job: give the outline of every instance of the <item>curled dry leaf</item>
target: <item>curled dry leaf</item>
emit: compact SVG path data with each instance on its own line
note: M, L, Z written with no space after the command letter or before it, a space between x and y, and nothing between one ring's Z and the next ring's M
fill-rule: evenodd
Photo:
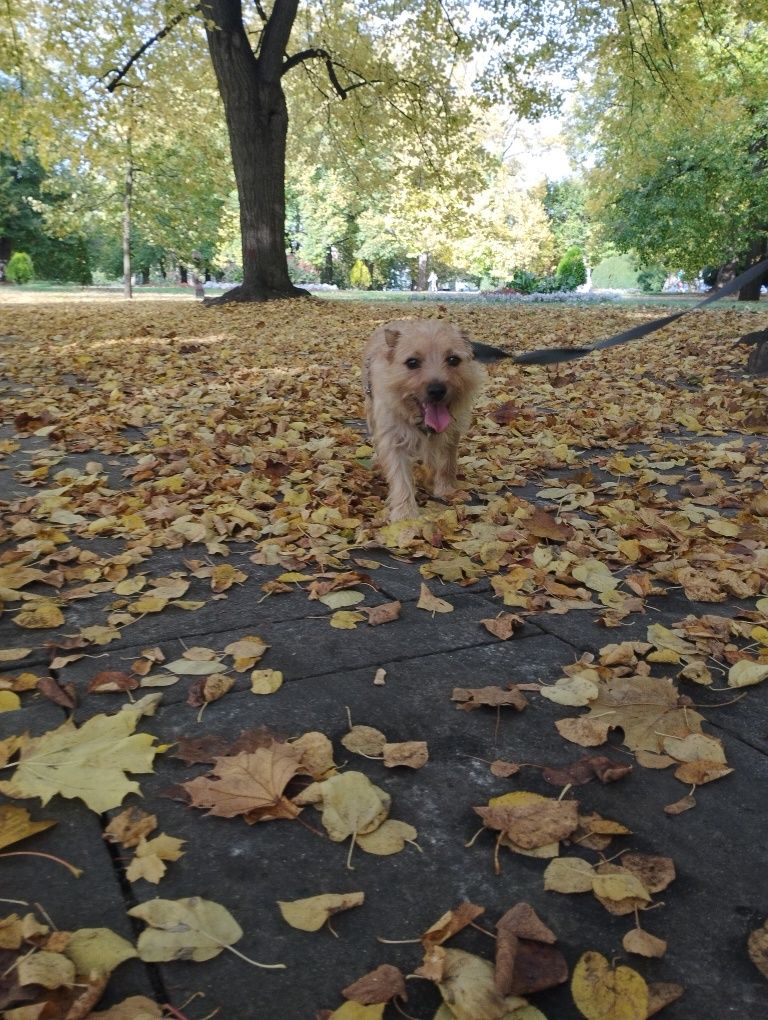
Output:
M371 607L364 607L368 617L368 623L372 626L377 626L392 622L400 618L402 607L400 601L395 601Z
M603 755L582 756L584 757L563 767L548 767L543 770L542 775L547 782L557 786L578 785L583 785L596 778L605 784L622 779L632 771L632 766L628 764L617 762Z
M578 826L578 806L576 802L567 800L558 801L524 791L516 791L491 800L487 806L473 808L482 819L486 827L500 831L514 844L525 849L532 849L558 842L571 834Z
M396 743L385 743L383 750L384 765L389 768L401 766L416 769L423 767L429 759L427 744L423 741L408 741Z
M231 690L235 683L234 677L219 673L199 678L190 688L186 703L196 708L218 700Z
M365 897L363 892L350 892L348 893L328 893L292 901L277 901L281 913L285 921L291 926L300 930L311 932L319 930L332 915L363 904Z
M380 757L387 742L386 735L376 728L364 725L354 725L341 739L342 745L352 753L373 757Z
M763 976L768 979L768 920L761 927L750 932L747 943L749 956L751 960L760 971Z
M449 602L433 595L426 584L422 583L420 590L420 596L417 604L417 608L433 613L438 613L442 614L452 612L454 608Z
M104 829L103 838L109 842L119 844L126 848L135 847L151 832L157 827L157 817L144 811L140 808L133 806L126 809L114 817Z
M445 913L421 935L422 944L427 948L440 945L471 923L485 912L485 908L472 903L468 901L464 901L457 907Z
M467 712L480 707L493 707L510 706L521 712L527 705L528 701L516 685L510 684L506 690L498 686L488 686L481 688L454 688L451 698L452 701L458 702L457 707Z
M501 1020L517 1008L526 1005L526 1000L517 996L503 996L496 990L493 966L485 959L458 949L446 949L442 975L437 984L444 1001L456 1020L479 1020L484 1017L490 1020Z
M662 958L667 951L667 944L665 940L659 938L640 928L635 928L625 934L622 941L623 948L628 952L650 958Z
M290 741L291 746L298 749L301 754L299 772L309 774L316 782L327 778L336 772L336 767L333 757L333 745L329 738L324 734L318 731L309 731Z
M395 997L407 1002L407 996L404 977L398 968L389 964L383 964L354 982L342 990L342 995L349 1000L365 1005L390 1002Z
M508 613L503 613L496 617L483 619L479 621L489 632L503 641L509 640L514 634L518 630L524 625L524 620L519 615Z
M105 693L132 690L139 686L139 681L136 677L122 671L102 671L91 678L87 687L88 693Z

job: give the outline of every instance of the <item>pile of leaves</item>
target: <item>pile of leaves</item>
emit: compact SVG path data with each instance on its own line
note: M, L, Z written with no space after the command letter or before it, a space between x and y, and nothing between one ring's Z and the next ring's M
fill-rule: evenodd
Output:
M452 698L461 711L525 712L529 695L585 712L557 720L564 741L592 750L617 733L639 768L670 768L688 791L666 809L671 815L695 807L694 789L730 774L724 746L705 726L689 692L701 687L749 687L768 678L768 515L766 382L742 373L743 351L726 344L754 326L754 314L726 309L692 316L652 339L562 367L521 369L505 363L493 368L459 459L464 494L447 504L420 492L422 518L389 525L383 513L385 486L364 431L359 361L364 340L379 323L414 309L309 300L265 307L204 309L175 301L112 306L16 306L11 319L16 338L4 344L0 470L10 495L0 503L0 607L12 636L0 650L0 710L15 710L33 690L71 710L79 697L138 693L141 699L112 715L95 715L78 729L71 721L39 737L14 736L0 744L1 792L10 798L78 797L99 814L120 806L160 750L150 734L135 729L161 698L149 689L189 680L188 703L201 710L228 694L244 673L255 696L277 693L283 675L259 665L268 645L254 633L219 649L195 647L168 662L161 648L148 647L124 669L95 670L84 692L23 668L23 659L44 645L51 671L105 648L146 615L192 613L250 580L248 563L273 572L260 597L303 591L337 629L399 625L400 602L364 606L365 591L375 591L381 551L417 561L424 580L417 608L447 620L455 591L488 577L500 611L482 624L498 640L511 640L529 616L584 612L607 628L605 646L566 668L554 683L454 689ZM290 739L260 731L228 745L183 741L174 753L210 768L177 791L190 807L250 824L298 820L312 806L328 839L376 855L398 853L418 838L412 824L390 816L390 795L355 768L339 769L329 737L311 729ZM631 833L626 822L603 818L573 795L574 786L623 780L632 767L597 753L541 771L561 791L557 799L519 788L475 807L500 872L503 851L542 859L542 888L564 894L590 893L613 915L634 917L623 948L645 957L661 956L667 945L640 925L639 914L676 876L670 858L624 851L606 859L609 843ZM90 938L113 946L111 936L52 931L34 915L9 916L0 925L11 980L3 1002L44 1008L31 1016L123 1018L129 1013L90 1013L120 960L208 959L237 942L243 930L220 905L195 897L141 904L131 912L150 926L135 946L121 942L106 963L80 951ZM435 983L444 1001L433 1020L539 1020L543 1015L523 997L569 979L553 934L526 904L516 904L497 923L495 963L442 943L475 920L483 908L458 907L420 937L425 957L415 973ZM474 339L516 350L587 343L630 325L647 313L619 308L452 306L417 313L451 317ZM627 1017L643 1020L681 992L648 986L638 974L587 951L570 975L573 1000L589 1020L619 1001ZM130 855L125 876L157 883L184 855L182 839L160 832L155 817L131 807L108 826L104 836ZM350 725L345 752L416 770L430 757L423 741L394 741L370 726ZM405 1000L403 977L384 963L329 1018L378 1020L390 1001ZM669 590L697 603L739 602L732 617L692 611L667 628L644 619L643 640L610 640L613 630L638 619ZM363 904L364 889L279 902L286 923L308 932L330 924L332 914ZM8 846L51 825L14 804L0 807L0 844ZM96 623L73 629L71 608L87 599ZM752 959L765 972L765 936L758 929L749 941ZM510 777L530 768L523 762L495 761L492 774ZM179 550L179 569L158 569L154 557L163 550ZM135 1015L162 1016L157 1004L139 1003Z

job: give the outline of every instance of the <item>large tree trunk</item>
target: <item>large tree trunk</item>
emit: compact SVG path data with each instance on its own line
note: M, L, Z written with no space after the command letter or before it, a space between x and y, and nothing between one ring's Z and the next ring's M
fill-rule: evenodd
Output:
M768 269L765 274L740 289L738 295L738 301L759 301L762 284L768 283ZM768 253L768 239L764 236L753 239L744 269L757 263L764 259Z
M243 265L243 283L208 303L226 301L257 301L306 295L306 291L294 286L289 279L285 245L285 167L288 114L281 78L285 50L296 15L299 0L276 0L262 35L258 58L254 54L244 28L240 0L204 0L202 7L210 53L225 111L240 207Z
M131 234L133 181L134 171L132 160L131 143L129 135L124 182L123 211L122 251L123 271L123 295L127 300L132 298Z

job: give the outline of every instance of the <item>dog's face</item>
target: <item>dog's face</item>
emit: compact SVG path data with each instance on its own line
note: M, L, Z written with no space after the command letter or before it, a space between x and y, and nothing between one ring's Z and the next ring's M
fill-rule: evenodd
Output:
M481 371L474 361L471 343L455 325L441 320L398 320L378 328L373 338L379 339L381 356L376 362L376 385L385 388L389 399L399 401L403 413L410 424L438 433L444 431L452 424L457 409L471 401L478 387Z

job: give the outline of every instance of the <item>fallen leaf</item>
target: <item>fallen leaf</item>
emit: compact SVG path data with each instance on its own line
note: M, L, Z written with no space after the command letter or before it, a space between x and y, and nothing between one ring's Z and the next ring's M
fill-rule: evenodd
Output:
M399 601L394 601L371 607L364 607L368 617L368 623L372 626L377 626L395 621L400 617L402 606Z
M282 686L284 678L281 671L272 669L261 669L251 671L251 692L255 694L266 695L274 693Z
M373 832L387 817L391 801L390 795L373 784L363 773L351 771L333 776L323 782L315 784L294 800L298 804L312 802L308 797L316 797L322 811L322 822L331 840L338 843L349 837Z
M565 838L575 830L578 824L578 804L574 801L557 801L524 791L518 791L491 800L488 806L474 807L474 811L481 817L487 827L501 831L512 843L525 849L531 849L557 842Z
M518 630L524 625L523 619L519 615L508 613L503 613L496 617L483 619L479 621L489 632L503 641L509 640L514 634Z
M400 766L418 769L424 766L429 758L427 744L423 741L407 741L396 743L385 743L383 750L383 759L385 767L391 768Z
M760 971L763 976L768 978L768 920L761 927L750 932L747 943L749 956L751 960Z
M485 908L472 903L468 901L464 901L457 907L445 913L421 935L422 944L427 948L440 945L471 923L485 912Z
M285 787L299 769L301 751L291 745L274 743L267 747L259 747L251 753L243 752L230 756L216 758L214 766L208 776L201 776L182 784L193 806L210 809L208 813L220 817L234 817L241 814L249 825L259 821L282 818L286 819L295 818L299 812L295 804L284 796Z
M667 947L666 941L656 937L643 929L635 928L625 934L622 941L623 948L628 952L650 958L660 958L666 953Z
M331 916L337 913L363 904L365 897L363 892L338 893L323 894L293 901L278 901L278 906L284 919L288 924L297 929L310 932L319 930Z
M45 820L33 821L29 813L25 808L13 805L0 805L0 850L39 832L43 831L57 824L56 820Z
M337 629L355 629L358 623L366 619L365 615L361 612L340 610L332 614L330 618L330 625Z
M528 701L516 685L512 684L505 690L498 686L489 686L481 688L454 688L450 699L459 703L457 707L467 712L480 707L491 707L510 706L521 712L527 706Z
M367 853L379 856L386 856L401 852L404 848L406 842L414 842L418 835L417 830L409 824L399 820L386 818L374 831L364 834L358 834L355 838L356 844Z
M387 742L386 737L382 732L373 727L362 725L354 725L341 739L342 745L348 750L353 753L371 757L380 757Z
M346 998L363 1005L386 1003L395 998L407 1001L407 996L404 977L398 968L389 964L383 964L343 989L341 994Z
M450 603L433 595L425 583L421 583L420 596L416 607L429 612L442 614L452 612L454 608Z
M13 798L39 797L45 805L56 793L68 799L81 798L91 810L102 813L118 806L129 793L139 792L138 784L126 778L125 772L147 773L152 771L152 762L157 750L153 745L155 738L147 733L133 734L139 716L134 712L119 712L113 716L98 715L89 719L78 729L71 720L37 738L25 738L13 778L0 783L0 790Z
M75 965L71 960L61 954L44 951L40 951L34 954L22 957L16 967L16 978L20 986L37 985L50 990L57 989L62 987L70 988L74 985L76 976Z
M552 860L548 865L544 873L544 890L568 894L586 892L591 892L593 888L594 869L588 862L580 858L572 857L559 857Z
M137 956L136 950L132 944L108 928L84 928L71 933L64 949L65 956L74 963L77 975L89 975L95 972L102 974L109 974L123 962Z
M623 966L613 969L605 958L597 952L587 952L581 956L574 969L571 985L571 990L575 1004L586 1020L647 1020L649 997L647 984L640 975L630 968Z
M191 897L173 900L157 898L129 909L128 914L145 922L149 926L140 934L136 948L140 959L147 963L166 962L174 960L191 960L202 962L213 958L242 937L243 931L226 908L215 902L198 897Z
M727 682L730 687L744 687L758 684L768 678L768 663L760 663L752 661L743 658L730 667Z
M121 844L124 848L130 848L138 845L140 841L157 827L157 817L144 811L140 808L132 806L115 816L104 829L103 838L109 842Z

